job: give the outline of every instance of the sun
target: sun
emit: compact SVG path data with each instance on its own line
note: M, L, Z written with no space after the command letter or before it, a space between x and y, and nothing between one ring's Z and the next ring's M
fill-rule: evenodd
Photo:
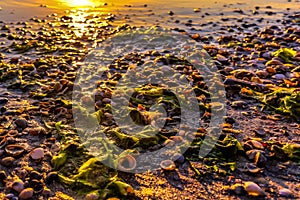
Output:
M70 6L74 7L85 6L93 6L94 4L92 1L88 0L67 0L67 2Z

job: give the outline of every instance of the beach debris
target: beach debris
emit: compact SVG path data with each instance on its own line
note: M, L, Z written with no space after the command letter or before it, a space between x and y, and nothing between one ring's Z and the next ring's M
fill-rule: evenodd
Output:
M176 166L174 162L175 161L169 160L164 160L160 163L160 167L164 170L168 171L175 170Z
M25 199L23 200L31 199L33 197L34 191L32 188L27 188L23 190L22 190L20 194L19 195L20 199Z
M265 192L261 189L262 188L255 183L253 182L248 181L250 182L246 182L244 183L244 187L245 191L249 194L247 195L254 196L265 196Z

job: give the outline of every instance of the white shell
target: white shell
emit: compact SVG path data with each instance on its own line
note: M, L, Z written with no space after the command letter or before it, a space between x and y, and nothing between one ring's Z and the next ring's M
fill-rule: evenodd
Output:
M247 195L256 196L264 196L265 194L265 193L256 183L252 182L246 182L244 183L244 187L245 191L249 194Z

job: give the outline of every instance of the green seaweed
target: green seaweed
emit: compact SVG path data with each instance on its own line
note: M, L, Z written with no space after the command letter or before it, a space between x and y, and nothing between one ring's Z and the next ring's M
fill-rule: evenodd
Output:
M52 160L52 164L53 164L55 170L57 170L66 163L67 159L67 154L65 153L61 153L56 156L53 156Z
M282 148L283 152L292 160L299 162L300 162L300 145L298 144L294 144L289 143L285 144Z
M294 50L290 48L280 48L280 49L272 53L272 56L278 57L284 60L285 63L292 63L292 59L296 56L297 52Z

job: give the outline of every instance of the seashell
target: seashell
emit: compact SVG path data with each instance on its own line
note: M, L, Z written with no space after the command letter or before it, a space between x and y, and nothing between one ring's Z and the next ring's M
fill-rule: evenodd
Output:
M86 200L98 200L99 199L99 195L95 193L91 193L86 195Z
M264 155L264 152L256 152L254 159L254 163L257 164L266 164L264 163L268 160L267 159Z
M8 135L13 137L18 135L18 131L16 130L10 130L8 133Z
M252 182L246 182L244 183L244 187L245 191L249 194L247 195L256 196L264 196L265 194L265 193L256 183Z
M6 157L2 159L1 162L2 165L7 167L11 167L11 166L15 160L15 158L11 157Z
M160 167L165 170L170 171L170 170L174 170L176 167L175 163L171 160L164 160L160 163Z
M8 145L5 147L5 151L6 151L8 155L16 157L17 156L22 154L25 150L25 148L23 146L19 145Z
M256 154L260 153L264 153L264 151L255 149L253 149L248 151L247 150L246 154L250 160L254 160L256 156Z
M255 164L251 163L247 163L246 166L247 173L248 172L252 173L250 174L254 174L261 173L263 170L262 169L257 167Z
M287 189L288 188L284 188L279 190L279 195L283 197L291 197L293 195L291 190Z
M44 149L41 148L37 148L35 149L30 153L30 157L35 160L39 160L43 158L44 156Z
M13 189L19 193L24 189L24 182L20 180L17 180L13 182L12 185L12 189Z
M22 118L18 118L19 119L15 120L14 124L15 123L18 127L23 128L23 129L27 127L28 123L26 119Z
M276 69L273 67L266 67L266 72L268 72L270 74L276 74Z
M3 136L0 136L0 148L3 148L7 143L7 137Z
M42 192L43 197L44 196L48 196L52 195L52 192L49 188L45 187L44 188Z
M25 200L30 199L32 198L34 191L32 188L27 188L23 190L22 190L20 194L19 195L20 198Z
M126 172L134 170L136 167L136 159L132 156L128 154L127 155L123 157L118 160L118 164L117 168L122 171L125 171Z
M40 135L42 135L46 133L46 130L42 127L39 126L39 127L32 128L28 129L28 133L31 135L35 136Z
M31 180L30 185L33 189L34 191L34 193L41 193L43 191L44 187L43 183L41 181L37 180Z
M258 149L263 150L264 148L264 146L258 141L254 140L251 140L247 141L244 145L244 146L249 148L250 146L250 149Z
M266 133L265 129L260 128L255 130L254 129L255 134L257 134L259 136L265 136L266 134Z

